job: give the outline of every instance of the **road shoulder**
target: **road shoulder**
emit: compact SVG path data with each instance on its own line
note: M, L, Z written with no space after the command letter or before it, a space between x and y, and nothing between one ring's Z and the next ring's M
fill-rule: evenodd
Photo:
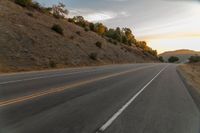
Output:
M177 71L180 77L188 90L193 99L197 106L200 111L200 88L198 83L194 81L197 80L198 80L196 75L194 73L192 74L188 71L192 71L190 67L191 66L185 66L189 64L183 64L185 65L181 65L177 66ZM194 66L193 69L196 69Z

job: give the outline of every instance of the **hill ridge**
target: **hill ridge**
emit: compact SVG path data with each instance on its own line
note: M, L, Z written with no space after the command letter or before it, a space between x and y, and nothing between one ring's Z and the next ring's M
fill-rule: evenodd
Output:
M46 14L36 10L32 9L27 9L18 5L13 2L9 0L0 1L0 17L1 15L0 24L0 72L27 71L31 70L46 69L80 66L100 65L107 64L124 63L157 62L158 58L144 51L140 48L135 46L136 45L129 46L119 42L115 43L111 43L110 40L105 37L104 38L95 33L91 31L87 31L83 28L67 21L66 19L57 19L50 14ZM52 26L55 24L61 26L63 30L63 35L61 35L52 30Z

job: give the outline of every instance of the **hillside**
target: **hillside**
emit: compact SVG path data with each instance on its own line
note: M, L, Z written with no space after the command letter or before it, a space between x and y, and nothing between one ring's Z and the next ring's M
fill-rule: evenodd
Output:
M1 0L0 3L0 66L0 72L6 72L35 70L42 69L55 68L59 68L77 66L100 65L104 64L123 63L150 62L157 62L157 58L139 48L134 45L130 46L120 43L113 44L109 42L106 38L99 35L91 31L87 31L81 27L74 24L68 22L67 19L57 19L50 14L40 12L36 10L32 9L28 9L20 6L11 1L7 0ZM59 24L63 29L63 36L57 33L51 29L54 24ZM100 47L95 44L98 42L102 43Z
M172 51L165 52L159 55L160 56L162 56L163 57L165 61L167 61L169 57L173 56L177 56L180 60L179 62L184 62L188 60L188 58L194 55L200 55L200 52L191 50L183 49L180 50Z

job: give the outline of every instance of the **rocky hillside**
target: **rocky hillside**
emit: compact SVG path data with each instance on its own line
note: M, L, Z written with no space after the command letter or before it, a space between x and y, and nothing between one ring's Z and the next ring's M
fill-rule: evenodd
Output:
M57 19L50 14L41 12L37 10L33 9L28 9L8 0L1 0L0 3L0 66L0 72L22 71L43 69L52 68L59 68L75 66L79 66L98 65L116 63L124 63L147 62L157 62L157 57L154 56L133 45L131 46L125 45L121 43L117 43L113 44L104 37L100 36L94 32L90 31L87 31L81 27L71 23L69 23L67 19ZM60 25L63 30L63 35L59 34L51 29L54 24Z
M165 61L167 61L169 57L174 56L178 57L180 59L179 62L185 62L192 56L196 55L200 55L200 52L191 50L183 49L180 50L172 51L165 52L159 55L160 56L162 56L163 57Z

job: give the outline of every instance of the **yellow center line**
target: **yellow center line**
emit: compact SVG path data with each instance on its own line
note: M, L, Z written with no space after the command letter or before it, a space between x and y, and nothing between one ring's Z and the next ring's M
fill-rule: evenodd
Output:
M96 79L85 80L87 81L81 81L78 83L76 83L72 84L57 88L54 88L47 90L39 92L37 92L33 94L25 96L23 96L16 98L8 100L1 100L0 103L0 107L1 107L17 103L22 102L36 98L41 97L46 95L60 92L66 90L70 88L74 88L79 86L91 83L97 81L113 77L126 74L127 73L133 72L136 71L143 69L148 68L155 66L156 65L151 65L153 66L147 66L129 70L117 73L104 76L95 78Z

